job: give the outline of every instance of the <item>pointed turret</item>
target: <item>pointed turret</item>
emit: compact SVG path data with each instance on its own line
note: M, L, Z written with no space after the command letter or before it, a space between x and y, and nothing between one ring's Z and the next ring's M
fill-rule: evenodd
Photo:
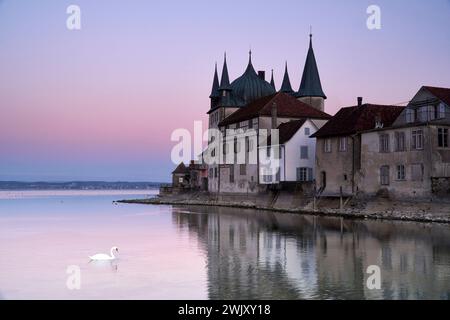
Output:
M220 85L219 90L229 90L230 84L228 72L227 65L226 56L226 52L224 55L224 62L221 77Z
M320 110L323 111L324 99L327 98L324 93L322 89L320 78L313 49L312 44L312 34L310 34L310 40L309 47L305 64L302 77L300 86L296 96L300 100L307 103Z
M217 105L218 100L220 97L219 87L219 83L217 69L217 62L215 65L214 77L213 78L213 83L210 96L209 97L211 100L211 109L216 107Z
M288 72L287 63L286 61L285 66L285 70L282 84L280 89L280 93L281 92L289 94L293 94L294 92L291 85Z
M215 98L220 96L219 93L218 88L219 90L219 83L217 69L217 63L215 63L215 69L214 73L213 82L211 93L209 97L211 98Z
M271 77L270 84L274 90L276 90L274 81L273 72L273 68L271 71Z

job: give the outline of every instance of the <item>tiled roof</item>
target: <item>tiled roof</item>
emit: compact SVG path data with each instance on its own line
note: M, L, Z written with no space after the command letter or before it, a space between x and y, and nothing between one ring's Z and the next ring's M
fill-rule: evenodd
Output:
M311 137L319 137L338 136L349 135L368 130L374 129L376 118L379 117L385 128L392 125L392 124L400 114L404 108L400 106L365 104L364 104L361 106L355 106L342 108L321 128Z
M282 93L281 92L258 99L244 107L236 111L219 123L219 126L223 126L242 121L248 120L260 116L271 116L271 112L273 103L276 103L277 109L277 117L295 118L331 119L330 115L314 108L307 104L300 101L288 94Z
M433 87L429 86L423 86L423 88L427 90L432 94L445 103L450 106L450 88Z

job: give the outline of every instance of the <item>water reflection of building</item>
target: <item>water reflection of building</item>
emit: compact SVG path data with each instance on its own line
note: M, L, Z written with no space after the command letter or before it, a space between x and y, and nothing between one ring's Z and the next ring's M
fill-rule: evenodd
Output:
M279 214L227 208L202 208L189 208L191 213L174 211L174 222L178 227L187 229L190 233L198 237L206 253L209 297L213 299L247 299L264 298L297 299L329 298L333 299L428 298L450 298L450 234L444 226L401 223L349 221L338 218L328 218L289 214ZM369 290L365 285L367 277L366 270L370 264L380 265L382 275L382 290Z

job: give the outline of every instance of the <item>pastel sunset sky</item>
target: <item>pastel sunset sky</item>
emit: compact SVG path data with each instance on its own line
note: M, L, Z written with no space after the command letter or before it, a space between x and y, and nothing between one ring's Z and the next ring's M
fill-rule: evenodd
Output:
M333 115L340 107L355 104L357 96L364 96L364 102L394 104L408 101L422 85L450 87L450 0L419 0L289 1L235 0L219 1L58 0L0 0L0 180L38 181L91 180L168 181L174 166L170 159L170 152L175 143L170 141L172 130L179 128L193 129L194 120L201 120L206 128L214 64L217 60L220 72L226 50L231 80L241 75L246 67L250 46L255 70L265 70L268 78L273 68L277 89L281 83L285 61L288 61L292 87L298 89L308 46L310 24L313 29L313 44L324 91L327 96L325 111ZM81 9L82 30L72 32L66 28L66 7L76 3ZM381 7L381 30L369 30L366 26L367 6L375 4Z

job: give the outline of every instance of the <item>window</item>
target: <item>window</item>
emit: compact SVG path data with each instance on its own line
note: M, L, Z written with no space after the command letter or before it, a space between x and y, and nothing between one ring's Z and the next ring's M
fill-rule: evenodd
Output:
M310 128L309 127L305 127L304 130L305 135L308 136L310 135Z
M253 121L252 120L248 120L248 127L249 129L253 128Z
M300 158L303 159L308 159L308 146L301 146L300 149Z
M183 183L183 178L181 177L180 176L178 182L181 183Z
M246 165L244 164L240 164L240 175L246 175Z
M380 169L380 184L383 185L389 185L389 166L381 166Z
M419 115L419 121L424 122L426 122L428 120L427 117L428 110L428 106L423 106L418 109Z
M447 148L448 146L448 129L446 128L438 128L438 145L439 147L443 147Z
M257 129L258 127L258 118L255 118L251 121L253 122L252 127L253 128Z
M272 175L270 174L266 174L264 175L263 176L263 182L267 183L272 182Z
M381 134L379 137L380 143L379 141L380 152L384 152L385 153L390 151L389 144L389 134Z
M406 121L407 123L411 123L415 121L415 113L414 109L408 108L406 110Z
M312 168L304 167L299 167L301 168L297 168L297 181L306 182L306 181L310 181L313 179L312 174Z
M266 153L267 158L270 158L271 154L271 146L267 146Z
M445 118L446 114L446 109L445 104L441 102L438 106L438 113L437 118Z
M340 152L344 152L347 151L347 137L340 137L339 140L339 150Z
M403 165L397 165L397 180L405 180L405 166Z
M436 107L434 106L429 106L428 113L428 119L430 120L434 120L436 117Z
M395 132L395 151L399 152L407 150L406 149L406 137L404 132Z
M230 183L234 183L234 165L230 165L230 174L229 179Z
M412 149L419 150L423 149L423 130L413 130L412 133Z
M331 139L326 139L324 142L324 152L327 153L331 153L332 149Z
M209 178L212 178L213 176L213 170L211 167L209 170Z
M411 180L416 181L422 181L423 179L424 169L423 164L412 164L411 169Z
M214 168L214 177L217 178L218 176L218 168L216 168L218 167Z

